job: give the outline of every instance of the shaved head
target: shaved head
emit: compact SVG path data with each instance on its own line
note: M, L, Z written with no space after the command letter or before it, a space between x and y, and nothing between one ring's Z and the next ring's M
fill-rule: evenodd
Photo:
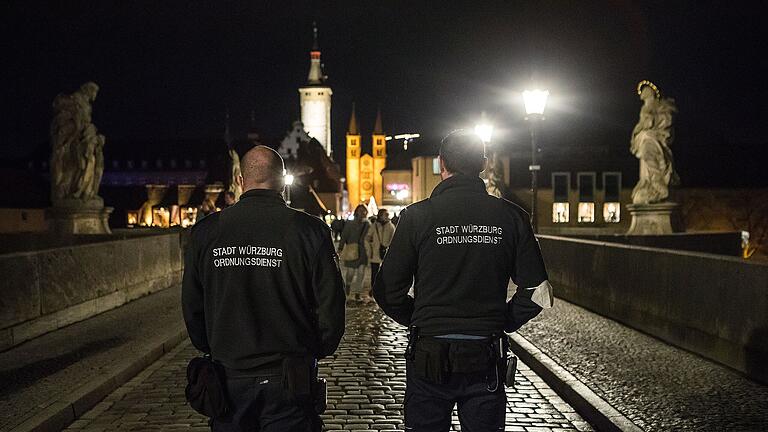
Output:
M245 154L241 160L241 170L243 182L243 190L258 189L265 189L282 190L283 185L284 167L284 163L282 158L275 150L262 145L254 147Z

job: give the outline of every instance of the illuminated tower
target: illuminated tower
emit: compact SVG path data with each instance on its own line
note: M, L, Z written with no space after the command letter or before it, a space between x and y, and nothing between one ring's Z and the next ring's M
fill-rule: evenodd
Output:
M346 136L346 179L349 203L350 209L354 209L360 201L360 168L361 146L361 137L357 123L354 103Z
M376 201L377 205L382 205L382 200L383 182L381 172L386 166L386 142L385 135L383 131L381 116L381 111L378 110L374 128L372 135L372 147L373 165L372 169L373 181L373 195Z
M314 42L310 55L311 61L307 86L300 88L301 120L308 135L316 139L325 149L327 155L331 157L331 101L332 89L324 84L327 77L322 74L321 55L317 38L317 29L316 24L313 29L314 35Z

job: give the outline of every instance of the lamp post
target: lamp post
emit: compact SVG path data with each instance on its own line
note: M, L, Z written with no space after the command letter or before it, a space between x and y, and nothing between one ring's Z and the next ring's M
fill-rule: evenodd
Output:
M290 207L291 201L291 186L294 180L294 176L290 174L286 174L284 177L284 182L286 186L286 202Z
M490 144L493 132L493 125L487 122L484 111L483 113L480 122L475 126L474 131L476 135L478 135L486 148L486 157L488 157L487 166L485 170L486 183L487 183L486 189L488 190L489 194L500 197L502 194L499 185L501 181L499 177L499 173L496 170L496 154L495 150L491 148Z
M536 90L527 90L523 92L523 96L526 113L526 120L530 121L531 145L531 164L529 167L531 174L531 191L532 195L531 214L531 223L534 233L537 233L537 173L540 169L540 165L537 164L537 158L538 148L536 140L538 123L544 119L544 111L549 94L548 90L534 89Z

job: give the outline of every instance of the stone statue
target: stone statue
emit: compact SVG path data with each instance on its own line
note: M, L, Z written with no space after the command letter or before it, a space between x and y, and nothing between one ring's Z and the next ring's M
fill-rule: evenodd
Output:
M105 137L97 132L96 128L92 123L92 103L96 98L99 88L94 82L87 82L71 95L59 94L53 101L54 114L50 130L52 150L50 167L51 173L52 200L55 204L67 200L90 201L98 198L98 191L104 167L103 152Z
M503 172L503 167L494 150L488 159L485 171L486 181L487 179L486 188L488 194L497 197L503 197L506 186L502 178Z
M652 82L645 80L638 83L637 92L643 102L640 113L639 120L632 133L630 150L640 161L640 169L639 180L632 193L633 204L650 204L664 202L669 196L669 187L679 184L679 179L673 167L673 156L671 150L671 145L674 138L673 129L673 116L677 111L674 100L670 98L662 98L659 90Z
M230 179L229 184L228 191L233 193L235 201L238 201L242 192L242 185L236 180L241 174L240 159L238 154L235 149L231 148L229 149L230 163L231 168L230 171Z

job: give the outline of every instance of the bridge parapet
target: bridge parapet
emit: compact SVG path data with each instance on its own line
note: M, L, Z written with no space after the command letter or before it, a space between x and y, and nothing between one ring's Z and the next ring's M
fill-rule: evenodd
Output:
M0 255L0 273L3 287L0 293L0 350L4 350L40 335L114 308L145 295L179 284L183 269L183 255L184 231L166 232L162 234L52 248L43 250L12 253Z
M539 239L550 277L557 296L668 342L729 366L761 382L768 383L768 301L768 265L726 256L542 235Z

